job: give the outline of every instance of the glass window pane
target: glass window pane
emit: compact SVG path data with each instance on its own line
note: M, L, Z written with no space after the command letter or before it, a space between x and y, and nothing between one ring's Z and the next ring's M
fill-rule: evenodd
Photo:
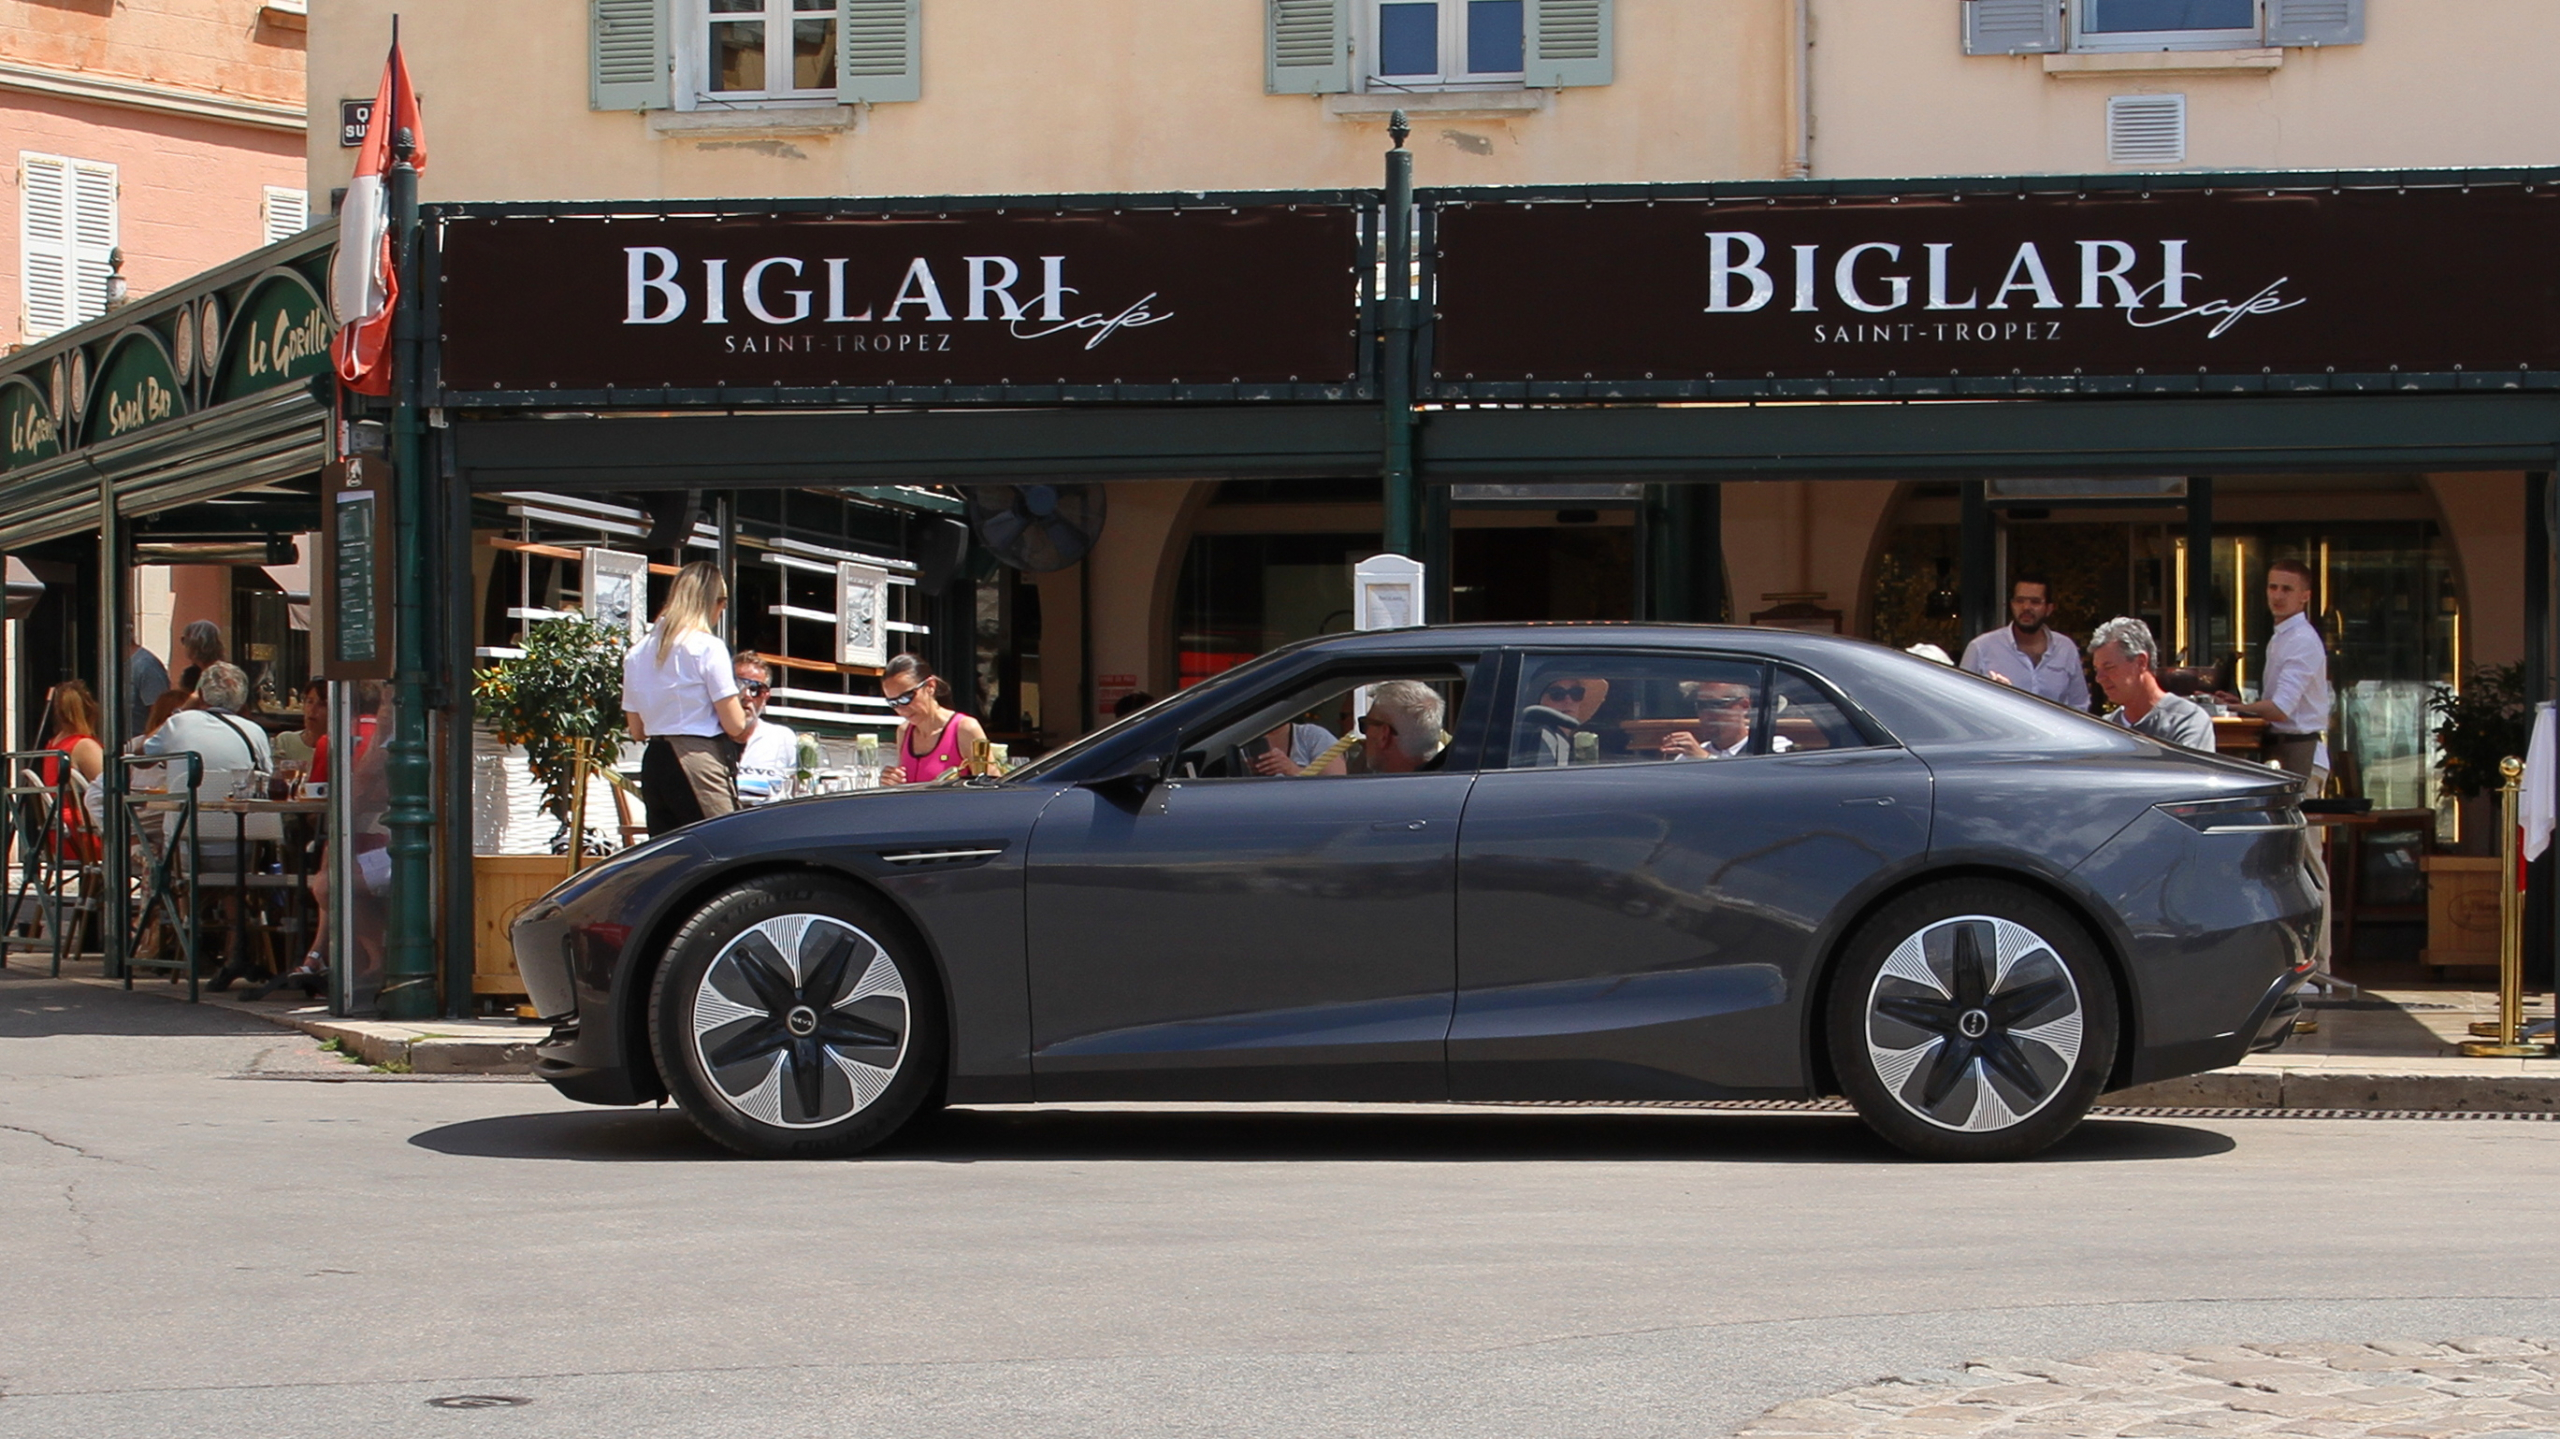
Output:
M1818 749L1862 748L1869 742L1835 700L1801 676L1782 670L1777 671L1773 690L1772 743L1778 750L1800 752Z
M1523 0L1468 0L1466 45L1468 73L1478 75L1500 75L1520 73L1524 67Z
M764 0L710 0L708 10L715 16L732 14L743 15L761 15L765 8Z
M823 20L798 20L793 23L793 89L834 91L837 84L836 60L837 56L836 21L831 18Z
M711 25L710 88L715 92L761 92L765 86L765 24L761 18L740 22L716 22Z
M1765 752L1756 734L1764 669L1756 663L1699 657L1602 655L1535 657L1525 666L1511 749L1511 767L1524 768L1716 758Z
M2254 29L2256 25L2256 0L2085 0L2084 25L2089 32L2102 33L2157 31Z
M1438 42L1439 10L1438 3L1385 3L1379 8L1379 75L1435 77L1439 74Z

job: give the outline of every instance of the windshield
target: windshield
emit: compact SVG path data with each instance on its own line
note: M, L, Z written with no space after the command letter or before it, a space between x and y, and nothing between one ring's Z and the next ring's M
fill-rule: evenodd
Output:
M1284 651L1273 651L1159 700L1149 706L1071 742L1005 776L1006 782L1040 780L1081 756L1126 734L1132 726L1149 720L1176 705L1187 705L1200 697L1221 695L1228 689L1250 682L1253 676Z

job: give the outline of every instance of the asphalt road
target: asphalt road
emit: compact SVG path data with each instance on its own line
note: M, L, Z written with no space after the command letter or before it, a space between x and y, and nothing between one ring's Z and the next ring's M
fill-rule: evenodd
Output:
M585 1110L527 1083L361 1080L298 1037L231 1015L9 975L0 996L0 1435L691 1436L1718 1435L1779 1402L1985 1358L2276 1341L2559 1335L2560 1122L2098 1120L2044 1161L1989 1169L1903 1162L1842 1116L1568 1110L1060 1109L955 1113L893 1154L836 1164L733 1161L668 1112ZM449 1409L429 1401L482 1395L529 1403Z

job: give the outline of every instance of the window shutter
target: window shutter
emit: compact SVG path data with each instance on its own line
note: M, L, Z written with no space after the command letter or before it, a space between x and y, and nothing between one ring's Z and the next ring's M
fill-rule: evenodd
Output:
M1964 52L1969 55L2000 55L2061 52L2063 45L2063 0L1963 0Z
M591 108L597 110L645 110L669 108L672 103L669 0L591 0Z
M1317 94L1349 92L1352 88L1350 0L1267 0L1266 91L1272 94Z
M919 101L920 97L920 0L838 0L839 63L838 68L838 100L845 104Z
M1532 87L1604 86L1613 80L1613 0L1530 0L1525 51L1525 85Z
M56 157L22 154L22 326L28 342L41 340L73 324L73 263L70 236L70 162Z
M115 165L72 159L70 232L75 294L75 322L90 320L106 313L113 254L119 242L118 173Z
M301 233L308 225L308 194L302 190L266 186L263 210L264 243L273 244Z
M2366 0L2268 0L2268 44L2275 46L2319 46L2363 43Z

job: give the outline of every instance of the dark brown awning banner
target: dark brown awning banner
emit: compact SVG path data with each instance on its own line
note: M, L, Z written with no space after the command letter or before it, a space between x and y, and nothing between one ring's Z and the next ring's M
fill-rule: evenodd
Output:
M1443 395L1497 382L1634 382L1896 381L1908 393L1971 377L2123 378L2128 389L2221 388L2212 377L2363 376L2386 388L2394 375L2465 375L2464 388L2560 369L2560 186L2521 179L2475 185L2318 184L2286 175L2283 187L2035 192L2033 180L1964 194L1950 181L1893 193L1825 195L1804 190L1697 198L1467 198L1464 191L1436 191L1436 316L1428 380Z
M482 392L1170 385L1343 385L1359 367L1359 233L1355 208L1309 204L1185 209L958 211L942 215L567 216L450 218L442 235L442 389L457 397Z

